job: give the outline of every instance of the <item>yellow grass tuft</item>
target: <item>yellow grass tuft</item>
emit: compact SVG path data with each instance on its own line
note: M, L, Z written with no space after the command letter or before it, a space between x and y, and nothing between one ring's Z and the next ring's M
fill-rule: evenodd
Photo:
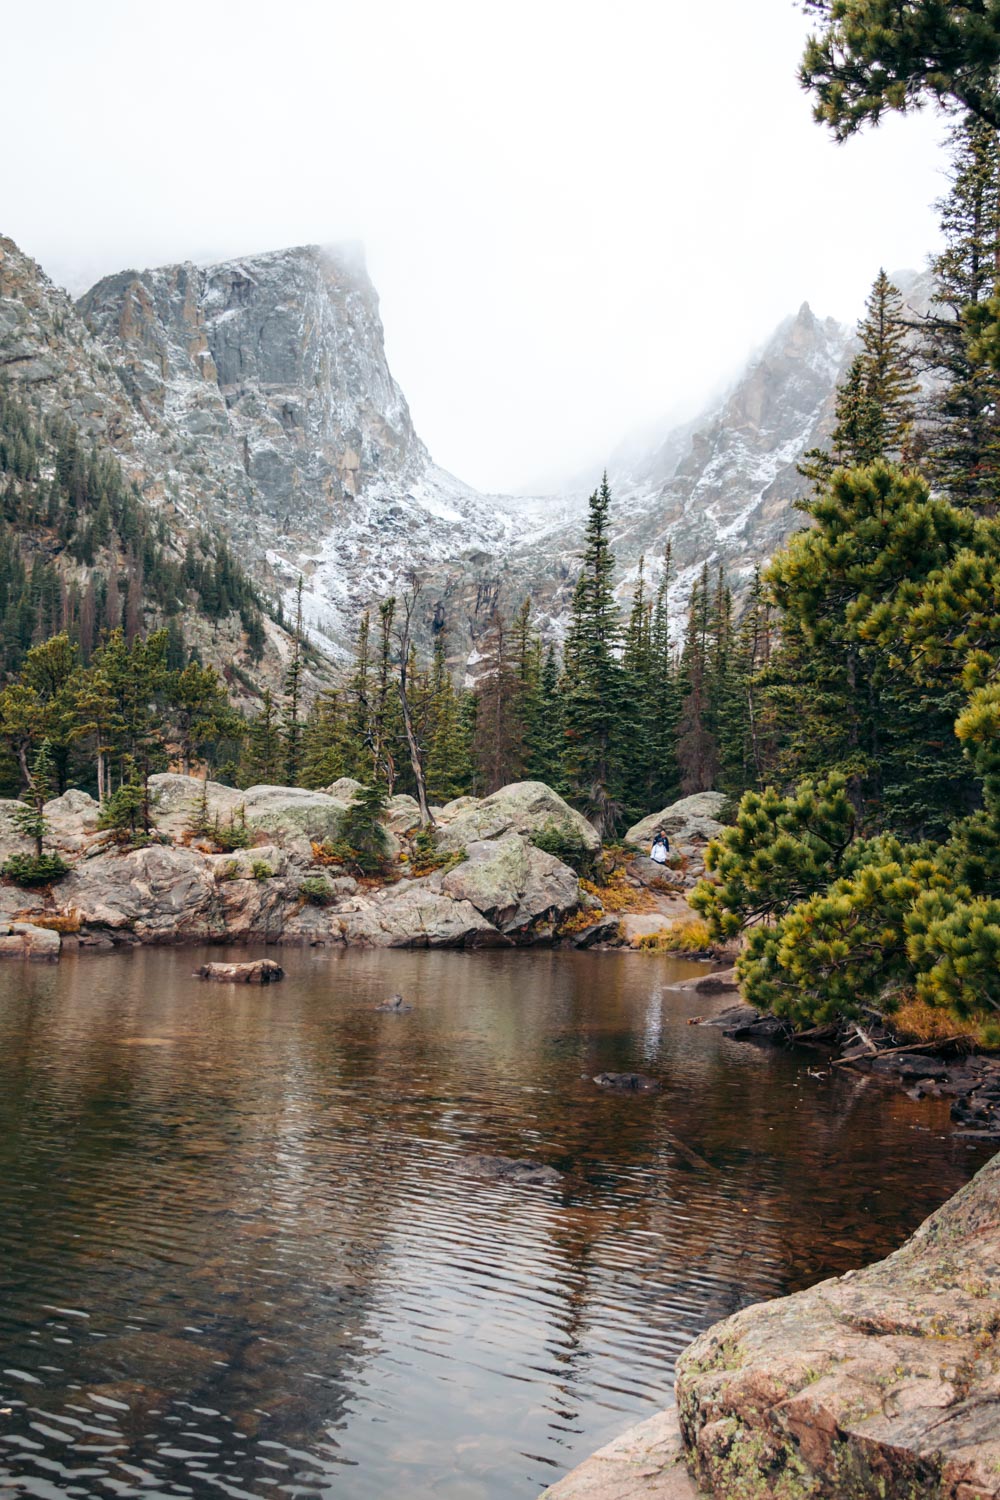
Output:
M653 952L698 953L706 951L711 946L711 939L707 925L701 919L694 918L673 922L657 932L640 937L638 945L640 949Z

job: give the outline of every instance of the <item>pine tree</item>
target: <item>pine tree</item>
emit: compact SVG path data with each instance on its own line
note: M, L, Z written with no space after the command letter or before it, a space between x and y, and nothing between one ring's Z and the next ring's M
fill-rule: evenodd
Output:
M762 691L762 678L769 665L772 643L771 609L758 568L754 574L749 596L731 644L725 679L719 686L718 716L720 752L719 788L732 797L740 797L746 790L763 786L772 751L773 724L768 714Z
M908 582L915 586L965 547L975 531L972 518L929 494L926 482L891 465L837 471L824 491L806 505L814 526L793 536L768 570L767 583L781 613L781 642L768 667L770 701L790 737L782 749L782 769L788 781L805 773L837 772L846 778L860 820L869 828L892 825L898 832L941 833L949 824L969 782L949 728L954 719L953 684L930 698L906 666L894 641L871 636L871 623ZM924 771L918 794L918 766Z
M798 470L821 487L837 467L869 464L879 459L901 459L910 447L918 385L914 373L914 359L901 294L880 269L867 301L865 314L858 324L858 337L862 345L838 391L835 411L836 422L828 450L816 449L808 451Z
M934 378L923 415L926 436L923 463L931 479L957 503L993 513L1000 490L1000 372L973 355L967 337L967 320L1000 290L1000 140L994 130L980 123L967 121L952 130L952 184L950 193L938 204L946 248L932 263L936 296L922 328L922 359Z
M23 796L24 806L15 813L14 819L19 832L33 841L36 860L41 860L44 850L44 839L49 827L45 814L45 804L54 794L54 765L48 740L43 739L35 754L31 767L29 784Z
M711 636L712 630L712 594L707 564L692 589L689 606L687 633L682 654L680 674L683 694L678 730L677 752L682 793L686 795L715 788L718 774L718 745L713 729Z
M305 722L302 739L301 785L311 789L323 789L347 774L344 741L344 719L340 693L334 689L320 694L313 704Z
M500 787L521 779L524 762L524 725L521 710L521 686L512 649L511 633L501 611L494 610L481 650L482 666L476 690L476 722L473 749L478 785L482 795L488 795Z
M677 755L681 698L678 664L675 659L670 626L669 601L672 555L668 544L652 613L651 630L651 644L653 681L651 692L653 707L649 730L651 741L650 761L653 775L646 811L660 810L680 795L680 779Z
M1000 129L1000 103L997 96L996 73L1000 58L1000 3L996 0L908 0L806 0L805 9L820 18L822 30L808 39L800 70L800 82L814 94L814 118L829 126L838 140L844 140L868 123L877 124L886 110L906 111L918 108L928 99L947 106L956 103L995 129Z
M428 795L433 802L444 803L469 792L473 781L470 727L448 669L445 646L445 633L442 628L435 636L430 686L430 725L426 772Z
M262 697L260 710L248 725L244 763L241 773L242 785L273 785L279 782L282 772L283 755L282 736L278 713L270 688L265 688Z
M574 591L565 647L563 689L566 743L566 776L573 798L604 836L614 832L623 808L624 778L619 739L625 715L634 712L635 704L624 702L624 686L618 652L620 641L620 617L613 589L614 562L609 533L611 494L605 474L600 488L591 495L581 570Z
M284 682L285 698L282 726L284 773L285 785L298 786L302 755L302 732L301 709L303 680L302 625L302 602L303 580L300 575L297 586L296 601L296 615L292 654Z

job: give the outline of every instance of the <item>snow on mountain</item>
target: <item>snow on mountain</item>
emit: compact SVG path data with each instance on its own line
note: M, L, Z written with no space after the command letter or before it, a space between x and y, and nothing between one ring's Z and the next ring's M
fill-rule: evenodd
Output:
M417 574L424 585L420 624L446 623L456 654L475 645L498 598L510 610L529 592L541 620L557 636L564 622L583 539L586 493L533 497L482 495L436 465L415 432L406 401L387 364L377 297L357 250L305 246L204 266L185 264L106 276L74 305L45 282L46 328L38 322L39 274L14 277L4 306L11 349L26 319L33 329L29 353L71 417L115 446L153 500L165 507L180 531L199 526L223 531L264 586L282 593L288 609L301 575L306 620L317 639L340 656L354 635L361 611ZM655 582L668 541L674 555L673 607L678 616L701 564L722 565L736 589L802 519L791 503L805 491L795 462L831 430L835 387L852 349L850 331L804 306L783 324L728 392L700 417L623 447L610 461L615 546L623 601L631 593L641 556ZM20 253L5 241L0 276Z

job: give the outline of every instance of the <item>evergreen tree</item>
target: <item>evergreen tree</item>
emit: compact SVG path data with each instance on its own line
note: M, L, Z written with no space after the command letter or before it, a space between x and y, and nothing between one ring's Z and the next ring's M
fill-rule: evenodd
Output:
M292 654L285 678L285 699L282 726L284 772L285 785L297 786L302 757L302 726L301 715L303 680L302 625L302 603L303 581L301 575L297 583L296 601L296 615Z
M347 758L345 753L343 712L340 692L329 690L320 694L314 702L306 719L302 739L302 754L301 785L311 789L320 789L328 786L347 774L346 768Z
M973 354L967 338L967 323L1000 289L1000 140L993 128L969 120L952 130L952 183L950 193L938 204L946 249L932 262L936 295L922 327L922 358L933 379L923 415L925 430L923 464L932 480L957 503L992 512L1000 492L1000 372Z
M716 788L719 754L716 737L713 731L712 661L711 652L712 594L707 564L692 589L689 606L687 631L681 659L680 676L683 694L678 729L677 753L682 794L686 795Z
M907 0L805 0L805 9L819 17L822 29L808 40L800 70L800 82L815 95L814 118L830 127L837 139L844 140L868 123L877 124L887 110L907 111L920 107L928 98L944 105L956 103L995 129L1000 129L1000 103L995 76L1000 59L1000 3L996 0Z
M430 726L426 773L428 794L433 802L445 803L470 791L474 775L471 748L470 726L448 669L445 647L445 633L442 628L435 637L430 686Z
M623 809L624 775L619 738L625 716L635 707L624 702L624 686L618 652L620 641L620 617L613 590L614 560L610 545L609 522L611 495L606 476L590 498L582 566L574 591L564 657L563 697L566 744L565 769L572 797L603 835L612 834Z
M476 720L473 748L478 787L482 795L488 795L502 786L521 779L524 762L524 724L522 716L521 689L510 630L501 612L494 610L481 650L482 664L476 691Z
M20 833L33 841L36 860L41 860L44 852L44 839L49 827L45 814L45 804L54 794L54 765L49 742L43 739L34 756L31 767L29 784L23 796L24 806L15 813L14 820Z
M971 537L973 522L946 502L932 498L924 481L883 463L868 468L838 471L823 492L805 506L815 525L793 537L769 568L767 583L781 611L782 643L770 662L769 677L778 683L775 706L798 726L783 765L788 778L812 770L838 771L847 779L859 818L869 827L885 827L890 815L898 831L940 832L953 818L957 800L968 793L968 778L950 732L955 706L947 691L935 705L898 662L898 652L866 635L865 617L909 580L919 580L950 559ZM886 804L886 783L894 778L910 789ZM918 764L928 772L918 796L915 783Z
M259 712L250 722L247 729L245 756L241 776L242 785L273 785L279 782L282 770L283 750L281 729L278 713L270 689L266 688L263 693Z
M880 269L867 301L865 314L858 324L858 337L862 345L837 393L836 422L828 450L810 449L798 469L820 487L837 467L869 464L879 459L901 459L910 447L918 385L914 375L914 362L901 294Z

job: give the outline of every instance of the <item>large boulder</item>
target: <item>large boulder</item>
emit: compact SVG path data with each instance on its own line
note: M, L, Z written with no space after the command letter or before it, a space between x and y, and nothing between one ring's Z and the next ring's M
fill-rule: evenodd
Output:
M439 832L438 847L446 851L457 851L476 841L495 839L511 831L525 838L552 831L589 853L596 853L600 848L600 838L593 826L543 782L525 781L505 786L484 799L455 799L461 806L449 804L442 811L442 825Z
M650 845L657 830L663 828L673 844L684 845L695 843L707 843L721 832L724 826L717 820L727 800L725 794L713 791L705 791L682 798L659 812L647 816L631 827L625 835L625 842L641 847Z
M195 850L154 845L125 854L109 852L79 863L59 884L56 896L63 911L76 914L83 925L130 933L147 942L170 941L223 934L224 928L214 873L205 858Z
M288 839L304 838L317 842L338 837L350 802L323 792L279 786L262 785L248 788L242 795L245 816L248 827L265 832L280 844Z
M294 788L264 785L251 787L241 794L248 828L267 835L271 841L304 853L310 844L338 839L346 813L353 800L353 793L343 799L325 792ZM386 829L386 855L394 860L399 854L401 846L393 831ZM348 779L344 778L336 786L342 786Z
M406 794L398 794L387 801L383 820L388 830L396 834L405 834L420 824L420 808L416 799Z
M235 816L245 796L243 792L219 783L177 773L158 773L149 778L154 823L160 830L176 838L191 830L200 810L203 796L206 802L208 817L226 824Z
M364 785L356 779L344 776L322 790L328 795L349 805L359 793L365 790Z
M70 788L60 796L45 803L45 816L53 836L72 838L94 833L97 829L101 805L89 794L77 788Z
M579 879L574 871L554 857L532 846L516 833L507 833L496 839L475 841L466 845L466 860L441 878L441 889L455 900L470 902L491 923L505 933L512 933L549 914L559 917L577 906L579 899Z
M7 956L48 959L58 959L60 955L61 939L58 931L25 921L0 922L0 956Z
M32 851L33 845L19 830L17 816L25 811L25 804L14 799L0 799L0 864L15 853Z
M696 1477L710 1496L812 1496L832 1500L919 1496L951 1500L995 1500L1000 1494L1000 1165L998 1155L888 1259L786 1298L751 1307L704 1333L682 1357L677 1370L677 1397L682 1430Z
M379 892L370 898L356 898L345 903L331 920L346 943L379 947L448 947L489 946L506 941L494 926L468 901L453 899L424 881L404 882Z

